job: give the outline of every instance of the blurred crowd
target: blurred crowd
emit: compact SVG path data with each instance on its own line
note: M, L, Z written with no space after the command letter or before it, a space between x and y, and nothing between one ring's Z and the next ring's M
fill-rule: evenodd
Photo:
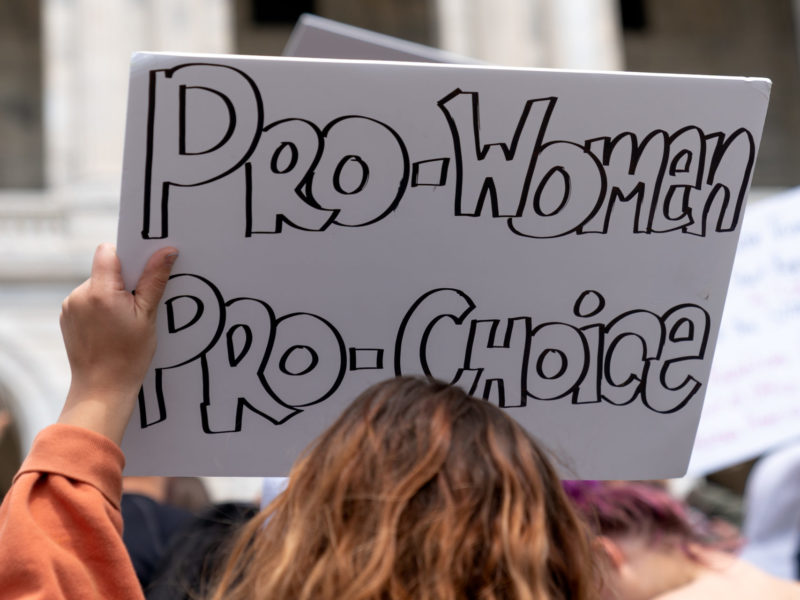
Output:
M800 538L800 445L784 447L758 460L750 470L742 496L727 488L723 502L707 490L726 488L705 482L682 500L673 493L674 481L562 481L565 496L588 535L585 556L558 530L572 527L562 512L546 506L554 500L544 499L544 521L551 519L548 543L564 546L557 549L558 559L548 558L549 586L561 586L573 592L550 597L580 597L586 581L590 582L586 596L630 600L653 598L800 598ZM406 435L393 436L362 414L358 424L373 440L374 448L347 449L344 439L359 434L337 422L314 446L326 452L326 465L302 463L289 478L265 478L262 496L249 502L213 503L201 479L193 477L124 477L120 508L124 524L122 538L145 598L207 598L219 583L220 572L229 572L232 553L242 553L241 536L250 535L245 547L252 548L269 519L287 520L270 533L292 533L292 512L318 511L323 521L307 526L322 529L312 554L316 560L340 540L330 538L323 522L343 528L338 535L346 539L361 500L377 506L385 499L370 497L382 494L397 495L398 475L410 477L428 458L419 445L422 434L407 405L402 412L386 418ZM439 477L464 477L444 460L410 487L402 508L406 521L392 543L402 545L422 519L426 528L435 528L434 520L447 520L433 494L424 501L433 504L425 510L413 505ZM486 478L461 482L475 496L470 511L477 512L483 504L499 506L513 501L514 491L486 484ZM458 415L446 415L444 431L427 432L424 446L442 443L445 454L462 453L470 468L481 470L481 465L453 440ZM512 461L510 478L540 478L539 495L562 493L547 488L555 479L545 458L535 455L543 463L528 471ZM404 462L403 471L381 476L366 466L363 453L386 452L376 463ZM455 536L455 542L493 546L497 531L484 531L485 539L469 540L467 533L450 524L441 534ZM387 525L361 516L369 524L361 543L371 547ZM389 401L409 403L393 381L372 392L371 400L385 389ZM423 387L415 391L411 403L423 405L443 392ZM0 435L13 431L10 412L0 410ZM279 544L272 549L280 557L288 550ZM581 569L574 569L577 558L587 580L580 584ZM333 514L346 505L353 515ZM530 537L531 552L536 552L536 536ZM309 560L298 549L294 560ZM323 469L333 476L326 484ZM307 506L292 508L293 501ZM460 515L470 521L476 515ZM248 560L264 560L255 554ZM480 446L472 452L488 451ZM245 575L235 572L236 581Z

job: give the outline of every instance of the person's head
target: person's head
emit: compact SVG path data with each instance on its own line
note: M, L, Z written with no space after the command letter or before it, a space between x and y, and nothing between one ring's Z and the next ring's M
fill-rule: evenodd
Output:
M430 380L402 377L373 386L360 395L300 458L290 474L288 486L244 531L223 574L215 598L370 599L580 599L592 597L594 569L586 530L568 502L555 471L531 437L512 419L487 402L469 397L460 389Z
M252 504L228 502L208 505L203 511L184 524L180 531L171 537L163 551L163 555L144 590L148 600L196 600L209 593L215 574L228 555L233 541L233 536L257 513L258 507Z
M164 502L170 505L178 507L196 514L200 514L211 506L211 498L202 479L198 477L168 477L166 483Z
M624 600L652 597L654 587L665 590L684 583L692 576L699 559L695 551L705 543L690 519L685 506L660 487L644 483L587 481L564 481L564 487L578 511L596 536L596 542L605 557L604 581L606 597Z
M595 534L617 539L628 537L640 538L652 546L667 545L677 545L685 548L691 543L699 540L695 527L691 524L686 506L674 498L661 487L646 483L611 481L564 481L564 488L581 515L588 523Z

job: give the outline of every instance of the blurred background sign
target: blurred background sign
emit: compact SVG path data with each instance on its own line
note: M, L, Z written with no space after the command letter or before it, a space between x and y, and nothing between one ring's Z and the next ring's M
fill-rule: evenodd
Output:
M691 475L703 475L753 458L775 447L800 437L800 234L800 187L748 207L744 220L723 316L706 397L689 469Z

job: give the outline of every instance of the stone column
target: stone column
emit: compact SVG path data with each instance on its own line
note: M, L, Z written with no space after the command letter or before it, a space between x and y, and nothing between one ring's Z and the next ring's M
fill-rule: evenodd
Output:
M621 32L617 7L614 0L437 0L440 47L446 50L473 57L494 64L512 66L601 70L617 70L623 68Z
M549 24L546 31L552 66L558 68L588 70L624 70L624 58L621 23L617 0L550 0L548 4Z
M544 0L438 0L439 45L442 49L498 65L535 67L547 65L549 61L544 33L541 29L544 22L543 17Z
M54 189L78 183L112 184L116 187L121 167L127 92L128 66L131 54L138 50L225 53L232 48L232 4L228 0L48 0L42 0L45 79L46 182Z
M0 3L0 188L16 188L37 189L43 186L42 157L41 68L39 3L26 0L6 0Z
M20 433L22 449L26 451L35 433L56 418L69 384L69 374L58 326L59 305L70 289L87 276L93 249L99 241L114 241L115 235L125 121L130 55L137 50L224 53L232 47L232 1L226 0L28 0L16 0L0 9L0 17L14 8L16 17L27 17L28 5L39 5L41 12L45 161L45 190L0 190L0 287L0 393L13 412ZM22 56L24 66L36 52ZM14 152L14 148L4 147L0 155ZM8 95L0 93L0 106ZM13 27L4 23L0 32ZM11 39L0 42L4 47Z

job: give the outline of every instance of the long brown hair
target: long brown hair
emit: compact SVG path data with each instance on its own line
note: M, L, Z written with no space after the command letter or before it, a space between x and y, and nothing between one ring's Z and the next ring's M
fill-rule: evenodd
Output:
M453 600L465 598L480 600L581 600L593 597L594 568L587 535L565 495L555 472L532 438L512 419L485 401L471 398L458 388L424 379L401 377L370 387L310 446L291 471L288 488L244 528L221 575L213 599L326 600Z

